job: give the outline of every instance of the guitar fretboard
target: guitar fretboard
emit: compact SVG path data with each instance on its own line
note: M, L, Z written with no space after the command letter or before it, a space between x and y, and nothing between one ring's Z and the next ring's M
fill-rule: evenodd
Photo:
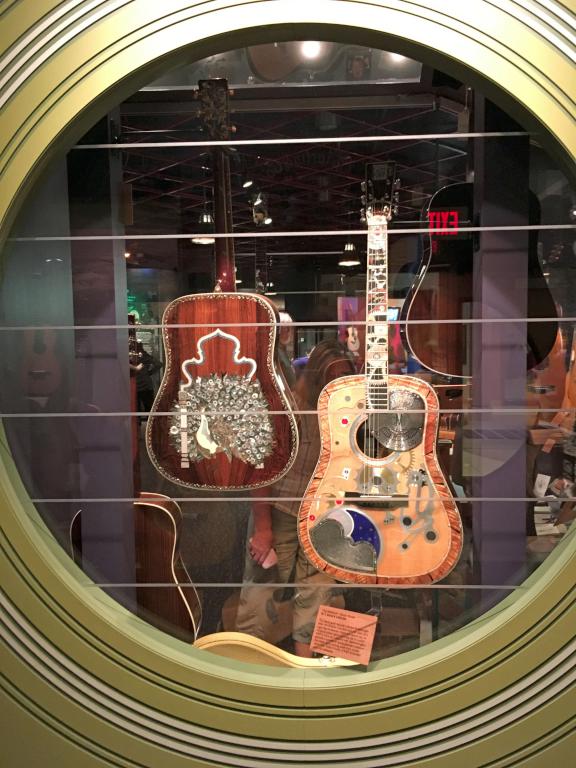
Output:
M371 409L387 409L388 405L388 248L387 228L388 220L386 212L379 214L368 213L367 272L366 305L366 338L365 359L366 381L366 406Z

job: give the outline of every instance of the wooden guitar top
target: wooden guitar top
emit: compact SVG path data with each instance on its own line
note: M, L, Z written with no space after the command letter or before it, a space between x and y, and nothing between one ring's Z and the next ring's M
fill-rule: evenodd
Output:
M319 415L322 446L319 460L302 502L299 515L299 537L307 557L317 569L326 571L339 580L363 583L429 584L445 577L458 561L462 546L462 527L459 513L436 456L436 437L438 426L438 403L435 393L426 382L407 376L389 376L389 391L392 403L395 392L416 394L421 404L423 425L417 445L407 450L392 450L382 458L371 458L364 453L359 431L366 420L364 376L349 376L332 381L322 391L319 401ZM391 417L403 419L402 410Z

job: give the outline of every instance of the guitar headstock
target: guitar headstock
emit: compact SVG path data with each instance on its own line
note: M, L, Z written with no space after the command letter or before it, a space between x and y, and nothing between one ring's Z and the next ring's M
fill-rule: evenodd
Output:
M199 110L199 116L208 139L212 141L228 141L234 129L230 126L229 117L229 92L227 79L222 78L199 80L198 98L200 103Z
M364 221L374 216L384 216L389 222L398 212L399 191L400 181L396 176L396 163L392 161L379 162L366 165L366 179L362 184L362 220Z

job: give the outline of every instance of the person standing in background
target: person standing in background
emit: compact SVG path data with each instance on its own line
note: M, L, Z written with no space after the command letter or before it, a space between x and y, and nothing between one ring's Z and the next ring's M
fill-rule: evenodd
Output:
M331 602L334 580L326 574L318 571L308 562L298 540L297 519L301 499L318 460L320 449L320 441L317 413L299 415L299 448L293 467L273 485L253 491L253 506L247 539L243 582L236 621L236 630L272 642L274 624L279 621L279 606L286 591L274 585L294 583L298 585L291 594L292 612L292 636L294 652L303 657L311 657L310 643L319 606ZM347 348L337 340L322 341L313 349L294 390L294 396L298 410L316 412L318 398L323 387L330 381L341 376L355 374L355 365ZM272 499L268 501L257 501L258 497Z
M138 412L149 412L152 407L155 395L155 389L153 376L162 366L159 360L146 351L142 343L137 341L137 349L139 356L139 365L136 371L137 406Z

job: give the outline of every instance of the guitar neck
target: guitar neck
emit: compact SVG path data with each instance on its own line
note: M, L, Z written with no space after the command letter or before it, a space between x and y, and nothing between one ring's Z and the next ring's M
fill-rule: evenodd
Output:
M366 307L365 365L366 375L366 406L373 409L387 409L388 405L388 234L388 220L386 214L374 214L370 213L367 218L368 223Z
M199 114L203 129L208 139L214 141L226 141L230 139L229 100L228 82L223 78L212 78L199 81L198 97L200 101ZM214 223L217 234L232 234L233 227L230 170L230 162L227 149L221 146L217 146L212 149L214 200ZM214 246L217 291L234 292L236 288L235 263L233 238L225 237L217 237Z
M216 147L213 151L214 187L214 218L216 233L232 234L232 214L231 191L229 159L224 149ZM216 238L215 245L215 262L217 283L222 291L231 292L236 291L235 274L235 259L233 238Z

